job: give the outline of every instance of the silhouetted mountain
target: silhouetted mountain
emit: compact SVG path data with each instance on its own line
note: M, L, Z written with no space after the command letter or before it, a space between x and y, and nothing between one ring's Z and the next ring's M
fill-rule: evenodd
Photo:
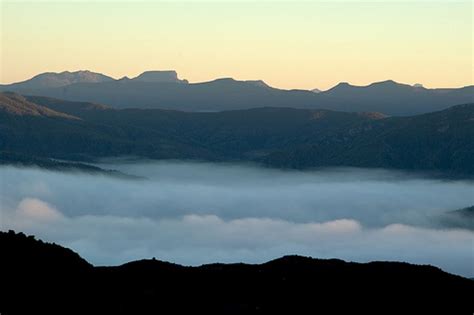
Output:
M355 107L359 111L379 111L391 115L410 115L430 112L444 109L452 105L467 103L472 103L474 100L474 86L469 86L457 89L427 89L421 86L414 86L398 83L391 80L373 83L367 86L353 86L347 83L341 83L329 90L323 93L326 99L327 108L343 111L354 111Z
M307 168L333 166L374 167L441 172L445 174L470 176L474 174L472 159L474 152L474 104L455 106L443 111L409 117L389 117L376 113L354 113L284 108L261 108L237 111L194 113L165 110L151 110L135 109L117 110L94 104L68 102L40 97L26 97L29 101L62 113L80 118L75 120L58 117L53 119L40 116L19 116L0 111L0 150L36 156L87 161L102 157L111 157L124 155L155 159L196 159L214 161L255 161L272 167L289 168Z
M186 80L182 80L178 79L178 75L177 75L176 71L147 71L132 79L132 80L144 82L165 83L188 83L188 81Z
M377 312L410 310L416 312L426 313L442 309L454 314L471 314L474 309L472 298L474 291L474 281L446 273L432 266L392 262L350 263L339 260L323 260L297 256L286 256L260 265L238 264L214 264L197 267L186 267L153 259L137 261L114 267L93 267L72 251L54 244L44 243L24 234L0 232L2 283L0 287L0 312L5 315L26 314L127 314L176 313L187 312L211 314L262 314L316 312L329 308L332 312L350 311Z
M17 92L23 94L52 97L67 100L107 104L116 108L154 108L190 111L219 111L247 109L261 107L283 107L313 109L326 109L353 112L364 112L373 111L391 115L413 115L445 109L453 105L473 102L474 86L469 86L457 89L427 89L421 86L412 86L391 81L378 82L365 86L353 86L347 83L341 83L327 91L316 93L304 90L283 90L270 87L262 81L239 81L229 78L219 79L208 82L188 84L186 80L179 80L175 71L148 71L132 79L125 78L118 80L107 79L99 80L79 80L66 84L42 86L22 83L0 86L0 90Z
M83 101L99 103L110 105L116 108L154 108L193 111L219 111L237 109L245 109L269 106L276 107L306 107L311 104L314 93L307 91L288 91L271 88L260 82L250 81L240 81L227 78L204 83L186 84L179 84L167 82L162 83L137 81L133 79L108 82L97 84L74 84L63 88L36 90L22 90L23 94L47 96L74 101Z
M1 90L6 91L16 91L26 89L26 90L33 89L44 89L61 87L77 83L95 83L111 81L114 79L105 75L86 70L84 71L80 71L72 72L66 71L59 73L50 72L39 74L28 80L7 85L0 85Z

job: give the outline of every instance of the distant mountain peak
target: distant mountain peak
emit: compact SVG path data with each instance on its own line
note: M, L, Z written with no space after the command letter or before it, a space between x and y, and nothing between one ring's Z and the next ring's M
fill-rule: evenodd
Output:
M341 82L331 88L327 91L326 92L332 93L338 91L343 91L355 87L347 82Z
M188 83L188 81L186 80L180 80L176 71L172 70L154 70L150 71L146 71L142 73L138 76L131 80L144 82L165 83Z
M123 76L123 77L117 80L118 81L127 81L132 80L127 76Z
M111 81L114 79L103 74L94 72L87 70L80 70L78 71L63 71L58 73L54 72L48 72L39 74L33 77L31 80L43 78L47 78L52 79L61 80L65 82L77 83L82 82L96 82Z
M99 74L100 73L96 73L89 70L84 70L70 71L66 70L59 73L57 73L61 75L64 74L81 75L95 74ZM48 72L51 73L55 73L53 72Z
M210 81L211 82L236 82L238 81L231 77L221 77L223 78L218 78L214 80Z
M369 85L369 86L380 85L401 85L401 84L393 80L389 79L387 80L375 82Z
M347 82L344 81L339 83L334 87L340 87L353 86Z
M59 73L55 72L47 72L39 74L35 76L28 80L16 83L10 85L8 86L20 87L24 89L33 89L54 88L61 87L76 83L95 83L102 82L113 81L114 79L100 73L96 73L88 70L81 70L72 72L68 71L64 71Z
M367 86L369 88L378 88L380 89L397 91L401 88L412 90L413 86L407 84L399 83L393 80L384 80L386 81L375 82Z
M243 85L250 85L265 88L272 89L272 87L262 80L238 80L231 77L221 77L223 78L218 78L211 81L206 82L202 83L196 83L199 84L212 84L218 86L234 86Z
M400 86L404 86L407 84L402 84L397 82L393 80L385 80L383 81L375 82L365 86L353 85L347 82L341 82L329 90L338 90L354 88L360 88L381 87L385 87Z
M310 90L311 92L316 93L320 93L323 91L317 88L313 88L315 89Z

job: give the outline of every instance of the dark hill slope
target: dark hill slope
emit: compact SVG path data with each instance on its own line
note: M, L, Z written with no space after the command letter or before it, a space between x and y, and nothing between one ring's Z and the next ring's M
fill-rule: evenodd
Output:
M462 172L474 174L474 104L466 104L452 107L446 110L412 117L393 117L364 123L354 128L340 132L331 139L294 146L288 149L270 154L263 159L264 163L278 167L300 168L344 165L348 166L396 168L400 169Z
M115 110L97 104L78 103L38 97L28 97L29 101L82 118L79 122L65 122L61 120L23 119L7 115L0 123L4 133L3 150L60 158L92 158L123 155L132 155L151 158L203 159L208 160L247 160L255 155L259 156L298 140L302 137L326 136L330 133L365 121L377 119L382 116L367 114L304 110L284 108L262 108L247 110L210 113L193 113L164 110L145 110L137 109ZM23 141L15 141L10 137L16 134Z
M142 260L115 267L92 267L73 252L57 245L43 243L21 234L0 232L2 283L0 290L0 312L7 315L36 313L47 314L143 314L186 312L212 314L275 314L275 312L300 313L304 312L317 313L324 309L329 309L333 312L362 311L366 313L383 313L388 309L395 311L409 310L424 313L442 309L454 314L471 314L474 308L471 297L474 293L474 281L446 273L435 267L392 262L375 262L366 264L350 263L339 260L324 260L295 256L287 256L259 265L237 264L215 264L196 267L185 267L156 260Z
M376 167L439 172L469 176L474 174L474 104L458 105L442 111L410 117L389 117L376 113L355 113L285 108L260 108L236 111L197 113L162 110L127 109L115 110L102 105L64 101L39 97L28 97L29 101L62 113L80 118L75 120L32 116L22 116L0 111L0 150L56 158L87 160L103 157L130 156L157 159L196 159L214 161L255 161L272 167L289 168L306 168L332 166Z
M118 126L114 124L98 123L84 119L69 119L70 115L65 113L53 116L35 115L23 115L0 109L0 151L16 153L24 155L87 161L94 158L110 156L128 155L147 156L157 158L177 158L181 157L194 158L212 158L212 154L207 153L198 146L192 147L187 144L182 144L179 139L175 140L169 133L162 134L158 131L137 126ZM91 110L95 112L100 112L106 109L99 105L78 103L74 103L72 111L77 114L81 112ZM22 103L14 101L11 105L21 109ZM68 105L63 103L59 107ZM0 93L0 96L8 94ZM52 99L53 103L58 101Z
M76 117L60 112L54 110L48 107L42 106L35 103L30 102L24 97L18 94L12 93L0 93L0 113L15 115L20 116L39 116L57 118L73 119L77 119Z

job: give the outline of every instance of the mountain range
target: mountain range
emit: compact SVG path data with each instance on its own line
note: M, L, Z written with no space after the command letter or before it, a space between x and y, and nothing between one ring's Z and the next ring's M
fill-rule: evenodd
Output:
M1 89L6 88L10 90L23 89L44 89L62 87L77 83L95 83L113 81L114 79L108 76L102 74L86 70L73 72L65 71L60 73L48 72L39 74L28 80L7 85L0 85Z
M240 81L229 78L218 79L209 82L193 83L178 79L176 71L147 71L132 79L124 78L116 80L104 75L87 71L76 72L44 73L26 81L7 85L0 85L0 91L11 91L26 95L44 96L73 101L79 101L105 104L115 108L142 108L167 109L189 111L218 111L235 110L265 107L285 107L311 109L323 109L352 112L374 111L394 116L407 116L445 109L453 105L473 102L474 86L445 89L427 89L420 85L413 86L399 83L390 80L373 83L367 86L354 86L347 83L341 83L326 91L312 90L284 90L271 87L261 80L249 81Z
M390 117L374 112L346 112L272 107L220 112L187 112L157 109L115 109L105 105L82 102L74 102L36 96L23 96L13 93L0 93L0 103L8 106L0 105L0 151L35 157L87 161L94 161L100 158L123 156L132 156L155 159L192 159L197 160L254 162L272 167L301 169L338 166L359 167L370 167L435 172L455 175L474 176L474 140L474 104L457 105L441 111L408 117Z
M474 281L453 275L431 266L392 262L353 263L335 259L324 260L298 256L287 256L261 264L213 264L196 267L188 267L152 259L130 262L119 266L97 267L92 265L73 251L55 244L46 243L24 233L0 232L2 283L0 287L0 313L7 315L39 313L44 314L128 314L174 313L238 314L313 313L329 308L333 312L344 312L383 313L388 307L392 311L410 310L423 313L449 308L452 314L469 314L473 312L472 298L474 291Z

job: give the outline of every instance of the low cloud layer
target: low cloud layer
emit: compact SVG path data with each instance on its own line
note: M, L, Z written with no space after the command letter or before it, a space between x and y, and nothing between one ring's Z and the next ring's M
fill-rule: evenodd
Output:
M315 172L280 171L243 166L194 163L160 162L160 163L114 164L113 167L130 174L146 176L149 180L127 180L99 175L51 172L36 169L0 168L0 226L2 230L13 229L70 247L94 264L116 264L136 259L153 257L174 262L193 265L212 262L260 262L287 254L300 254L323 258L337 258L359 261L384 260L401 260L416 263L437 265L447 271L467 276L474 277L474 231L444 228L437 223L437 218L445 212L474 204L474 183L466 181L447 181L410 177L399 173L377 170L338 169Z

